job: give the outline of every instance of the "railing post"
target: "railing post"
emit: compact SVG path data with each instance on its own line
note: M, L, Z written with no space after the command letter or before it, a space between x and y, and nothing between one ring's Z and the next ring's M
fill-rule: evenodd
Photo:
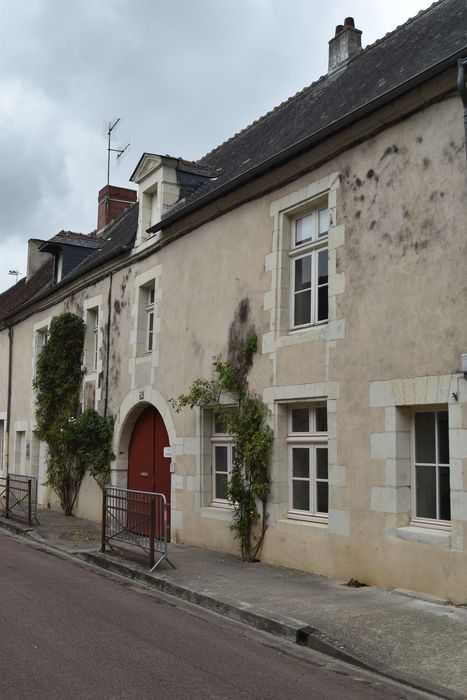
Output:
M102 514L101 533L101 550L99 551L105 552L106 538L106 500L107 496L105 487L104 485L103 492Z
M149 552L150 558L150 568L152 569L154 565L154 559L155 561L154 552L155 526L155 496L151 494L150 501L150 548Z
M168 519L167 517L168 505L165 499L164 498L163 507L163 522L164 544L164 552L167 556L167 535L168 525L167 523Z
M6 479L6 484L5 505L5 518L9 518L9 502L10 478L9 474L7 474Z
M28 505L28 524L31 528L32 526L32 484L31 479L28 479L27 483Z

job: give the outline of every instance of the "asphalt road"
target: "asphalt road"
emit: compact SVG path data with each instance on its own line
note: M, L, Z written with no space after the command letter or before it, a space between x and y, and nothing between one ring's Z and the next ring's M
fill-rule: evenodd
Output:
M177 698L262 698L286 700L290 698L367 698L372 700L425 697L332 661L289 643L268 636L193 607L121 582L112 577L41 551L16 538L0 533L0 698L116 699Z

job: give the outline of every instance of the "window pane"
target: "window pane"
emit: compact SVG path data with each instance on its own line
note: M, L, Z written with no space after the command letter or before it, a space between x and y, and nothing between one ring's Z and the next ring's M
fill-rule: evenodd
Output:
M316 474L318 479L328 479L328 448L316 448Z
M292 409L292 433L309 433L309 409L305 408L299 408L297 409Z
M227 472L228 466L228 450L227 446L221 446L217 445L215 448L215 472Z
M316 432L327 432L327 408L324 406L316 408Z
M327 208L319 210L319 236L327 235L329 227L329 213Z
M294 315L294 325L297 326L306 324L311 322L311 294L309 290L295 294Z
M302 218L296 220L295 225L295 245L299 245L312 239L313 233L314 215L309 215Z
M443 520L451 520L450 503L450 482L449 467L439 467L439 518Z
M328 482L317 482L317 512L322 513L328 513Z
M309 478L309 448L293 448L292 453L293 453L292 462L292 473L293 477Z
M216 474L215 479L215 498L220 499L227 499L227 474Z
M441 411L437 413L438 431L438 462L442 464L449 464L449 450L448 427L448 411Z
M311 288L311 256L306 256L295 261L295 291L299 291Z
M293 504L292 502L293 509L300 510L304 510L308 511L310 509L309 486L309 481L294 481L293 484Z
M429 463L436 464L435 434L435 412L421 412L415 414L415 461L418 463Z
M437 518L436 505L436 467L426 466L416 466L416 502L417 500L416 514L418 517L429 518Z
M217 433L225 433L225 429L219 414L215 414L214 419L214 432Z
M328 319L328 289L327 285L322 287L318 288L318 321L323 321Z
M327 284L328 280L328 253L327 249L318 252L318 283L319 285L323 284Z

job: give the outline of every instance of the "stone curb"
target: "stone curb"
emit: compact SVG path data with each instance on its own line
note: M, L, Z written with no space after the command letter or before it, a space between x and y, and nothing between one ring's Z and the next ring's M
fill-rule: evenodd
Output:
M164 594L172 596L267 633L286 639L301 646L305 646L326 656L387 678L408 687L448 700L465 700L465 696L409 674L399 673L367 659L360 658L351 653L344 645L317 629L303 622L289 618L277 617L267 610L267 616L254 606L244 607L237 601L228 598L214 597L208 594L199 592L148 573L122 561L118 561L109 554L89 551L72 551L49 544L46 539L36 535L35 530L21 523L17 523L0 517L0 527L15 535L23 536L44 551L77 563L89 564L120 576L143 584Z

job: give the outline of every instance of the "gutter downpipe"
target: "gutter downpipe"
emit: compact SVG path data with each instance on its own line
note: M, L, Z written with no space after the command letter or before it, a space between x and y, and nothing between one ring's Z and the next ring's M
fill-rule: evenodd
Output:
M458 58L458 74L457 85L459 93L463 103L464 109L464 127L465 139L466 159L467 157L467 78L466 74L467 64L467 58Z
M6 472L8 476L9 470L9 448L10 426L11 399L12 393L12 370L13 348L13 327L9 326L8 329L9 346L8 361L8 381L7 404L6 431L4 439L4 453Z
M105 418L107 416L109 387L108 385L109 379L110 350L110 341L111 319L112 291L113 275L110 271L110 277L108 297L107 331L106 354L106 365L105 388L104 413Z

